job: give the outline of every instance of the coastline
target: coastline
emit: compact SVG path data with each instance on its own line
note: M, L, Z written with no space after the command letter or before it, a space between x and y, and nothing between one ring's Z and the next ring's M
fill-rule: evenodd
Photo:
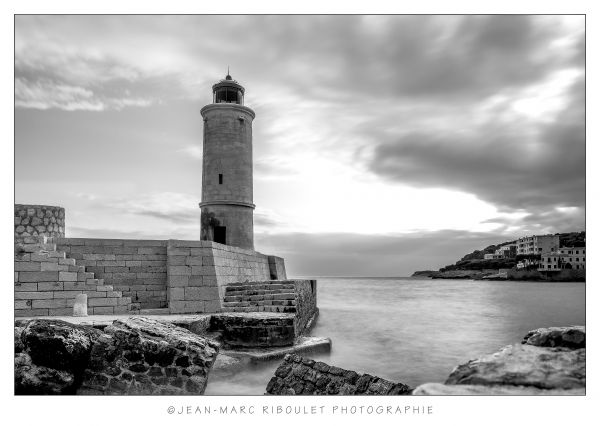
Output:
M411 277L416 278L447 279L461 279L484 280L507 281L572 282L586 282L585 270L563 270L555 272L542 272L535 270L522 270L511 269L507 270L495 269L486 269L484 270L461 270L439 271L426 270L422 271L415 271Z

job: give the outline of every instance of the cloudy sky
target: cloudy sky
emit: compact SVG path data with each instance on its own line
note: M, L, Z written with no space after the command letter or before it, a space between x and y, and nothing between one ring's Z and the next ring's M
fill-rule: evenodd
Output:
M228 71L246 88L246 105L255 110L254 147L255 242L256 250L285 256L289 275L399 276L452 263L467 252L526 234L583 230L585 225L584 16L120 16L16 16L15 55L15 202L60 205L67 209L67 237L155 238L198 239L201 186L202 120L198 110L212 100L211 86Z

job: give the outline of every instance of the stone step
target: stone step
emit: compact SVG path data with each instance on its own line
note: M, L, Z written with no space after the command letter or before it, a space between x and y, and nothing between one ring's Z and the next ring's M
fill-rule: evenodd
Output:
M66 257L66 253L61 251L48 251L47 253L48 257L52 258L65 259Z
M283 294L294 294L287 290L275 290L271 291L263 290L257 290L253 291L249 290L247 291L235 291L225 292L225 297L238 297L261 296L271 296Z
M232 307L262 306L296 306L296 300L267 300L245 301L233 301L223 300L223 306Z
M25 252L32 253L43 251L48 252L52 252L56 251L56 245L54 244L40 243L33 243L31 244L20 244L19 247L21 250Z
M69 272L85 272L85 268L86 267L74 264L73 265L69 265ZM94 277L89 277L92 278Z
M154 308L152 309L141 309L139 310L139 314L144 315L166 315L170 314L170 309L168 308Z
M239 295L232 296L228 295L224 296L224 302L239 302L270 301L276 301L278 300L293 301L297 300L295 294L285 293L280 294L271 294L243 296Z
M269 284L239 283L234 283L226 285L226 292L229 291L257 290L267 290L294 289L294 284Z
M296 313L296 308L292 306L288 307L284 306L257 306L235 307L225 307L225 305L222 309L223 312L262 312L285 313Z
M62 258L58 259L58 264L63 265L67 265L72 266L76 265L75 260L76 259L66 258Z
M114 291L113 286L105 285L100 285L96 286L96 291Z

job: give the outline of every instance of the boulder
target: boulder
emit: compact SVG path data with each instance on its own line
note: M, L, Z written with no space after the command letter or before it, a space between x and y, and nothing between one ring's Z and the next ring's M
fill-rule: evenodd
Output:
M531 386L496 386L472 385L447 385L439 383L427 383L419 386L413 391L413 395L425 396L444 395L514 395L518 396L531 395L536 396L559 395L585 395L585 388L561 389L542 389Z
M385 379L365 374L360 374L354 371L343 369L296 355L288 354L276 370L274 375L267 385L266 394L271 395L331 395L335 394L346 395L407 395L411 393L412 389L401 383L395 383Z
M132 317L127 319L117 320L105 328L93 346L88 367L85 371L82 384L76 393L81 394L122 394L139 395L160 394L167 395L202 394L206 387L209 372L215 361L219 347L217 343L169 323L143 317Z
M86 367L94 340L102 333L91 327L77 325L59 320L31 320L24 328L21 334L21 340L24 347L24 351L28 353L35 365L72 372L81 371Z
M533 386L543 389L569 389L581 387L585 387L585 377L586 373L585 360L586 356L585 349L572 350L561 348L549 348L518 344L505 347L500 351L460 365L454 369L444 384L467 384L493 386L511 385L516 386Z
M24 348L23 341L22 343L21 336L22 332L24 328L24 327L15 325L14 330L14 350L15 354L22 352L23 352Z
M586 383L586 366L585 327L581 326L542 328L530 331L524 337L521 344L510 345L493 354L469 361L456 367L452 372L444 384L434 383L423 384L415 389L413 395L584 395Z
M60 320L33 320L25 323L18 323L15 327L15 394L34 395L59 394L73 394L81 381L82 372L86 367L94 340L101 332L92 328L74 325Z
M586 332L584 326L571 326L569 327L559 327L541 328L531 331L525 335L521 343L531 345L545 347L560 347L574 349L586 348Z
M26 353L18 353L15 357L15 368L14 372L15 380L15 395L52 395L70 393L75 383L75 376L72 372L34 365L30 356Z

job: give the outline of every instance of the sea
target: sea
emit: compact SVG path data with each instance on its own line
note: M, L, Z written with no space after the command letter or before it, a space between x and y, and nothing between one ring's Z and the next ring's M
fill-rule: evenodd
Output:
M342 368L378 376L414 387L425 382L443 382L456 365L496 351L507 345L519 342L528 331L536 328L554 326L585 325L585 282L484 281L472 280L434 280L426 278L317 278L317 304L321 313L309 335L328 337L333 341L331 353L308 355L312 358ZM212 370L205 395L264 395L267 384L281 360L275 360L257 365L249 365L242 369Z

